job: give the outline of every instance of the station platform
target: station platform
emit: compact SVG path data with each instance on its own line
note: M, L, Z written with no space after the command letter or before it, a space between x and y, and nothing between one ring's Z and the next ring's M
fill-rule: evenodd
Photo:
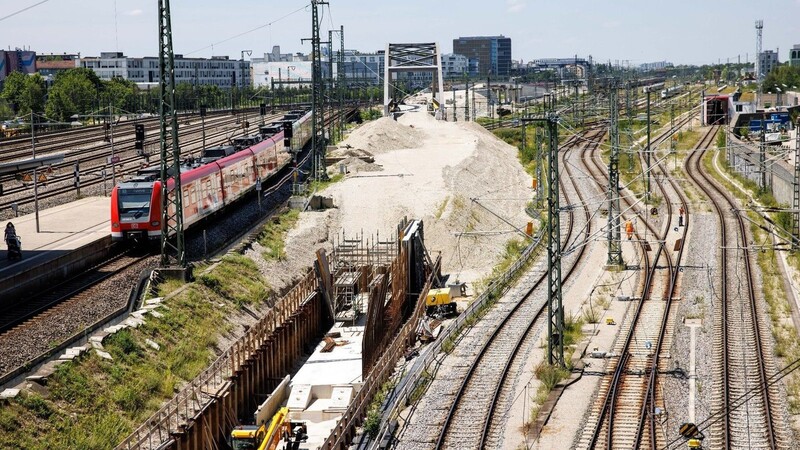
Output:
M12 222L21 240L23 259L9 262L6 243L2 241L2 251L0 251L0 309L4 308L7 298L18 293L23 285L27 293L50 282L55 282L66 277L95 263L101 255L105 255L111 245L110 226L109 197L88 197L76 201L39 211L40 232L36 233L36 221L33 213L8 220L0 221L0 229L5 230L7 222Z

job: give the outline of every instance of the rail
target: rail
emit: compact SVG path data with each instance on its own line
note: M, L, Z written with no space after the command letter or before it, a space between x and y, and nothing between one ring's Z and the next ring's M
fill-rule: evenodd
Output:
M382 409L381 427L376 438L370 448L376 448L378 443L384 440L389 432L392 417L397 416L400 410L405 407L411 394L418 386L422 373L427 370L434 362L441 363L436 357L440 352L444 342L458 334L468 320L477 314L480 309L510 288L509 283L529 261L542 241L544 229L540 229L515 263L510 266L499 279L492 281L482 293L441 333L434 343L426 348L394 389L388 394Z

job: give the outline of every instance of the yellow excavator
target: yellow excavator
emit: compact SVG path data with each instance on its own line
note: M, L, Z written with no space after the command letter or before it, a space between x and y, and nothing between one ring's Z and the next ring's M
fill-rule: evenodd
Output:
M279 405L283 403L288 393L288 385L289 377L287 376L279 386L256 411L254 415L255 425L241 425L234 428L230 436L230 445L233 450L298 450L301 443L307 441L308 431L305 422L291 422L289 408ZM271 419L267 420L272 413Z
M307 429L304 422L291 422L288 408L282 407L277 411L268 424L265 422L259 425L250 425L238 426L231 432L231 447L235 450L278 450L280 443L285 444L279 448L288 450L299 449L299 444L307 440Z

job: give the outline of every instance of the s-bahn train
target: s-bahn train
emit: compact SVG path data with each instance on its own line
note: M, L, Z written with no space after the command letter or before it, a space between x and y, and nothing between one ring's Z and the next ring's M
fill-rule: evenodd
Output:
M183 161L180 174L184 229L225 208L255 188L259 181L263 182L277 173L292 161L292 156L285 146L285 139L289 140L292 151L301 151L311 138L312 132L311 112L301 111L291 111L281 120L259 128L258 134L233 139L232 146L207 147L199 160ZM111 233L113 241L144 241L161 238L161 196L160 166L142 168L134 177L118 184L113 188L111 198ZM174 178L168 180L168 191L174 190Z
M661 99L665 99L670 98L683 92L683 87L682 85L678 85L661 91Z

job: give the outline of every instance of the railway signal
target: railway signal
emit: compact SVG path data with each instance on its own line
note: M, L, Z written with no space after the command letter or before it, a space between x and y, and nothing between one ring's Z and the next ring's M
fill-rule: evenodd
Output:
M79 164L77 161L74 166L74 187L76 188L76 192L79 197L80 195L80 171Z
M144 149L145 132L143 124L135 124L135 149L139 151L138 154L140 154Z

